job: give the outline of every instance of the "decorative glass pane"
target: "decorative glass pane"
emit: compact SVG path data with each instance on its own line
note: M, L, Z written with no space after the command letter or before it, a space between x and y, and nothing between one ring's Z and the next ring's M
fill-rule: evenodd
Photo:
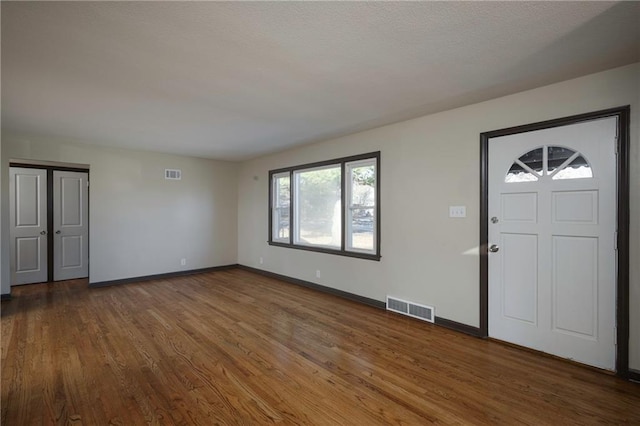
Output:
M550 174L559 167L567 160L577 152L570 149L562 147L556 146L547 146L548 154L548 161L547 172Z
M526 170L521 166L517 163L514 162L508 172L505 178L505 183L526 182L536 181L539 179L535 175Z
M520 163L521 162L539 175L542 175L543 167L543 148L541 147L528 152L519 158Z
M295 172L296 186L296 229L295 240L296 244L341 248L342 211L341 206L341 168L339 164L316 169L304 170Z
M592 178L593 175L591 167L586 159L575 151L571 149L559 146L549 146L542 148L537 148L526 153L513 163L505 178L505 182L509 183L516 182L526 182L537 181L540 175L541 177L544 169L546 175L553 175L552 180L587 178ZM543 153L545 148L547 151L546 165ZM563 167L568 160L570 163Z
M553 180L568 179L593 178L593 175L591 167L583 156L579 154L571 163L561 170L556 173L552 178Z
M505 178L505 182L509 183L520 182L529 182L538 180L538 176L542 176L543 170L543 148L541 147L528 152L520 157L517 161L513 163Z

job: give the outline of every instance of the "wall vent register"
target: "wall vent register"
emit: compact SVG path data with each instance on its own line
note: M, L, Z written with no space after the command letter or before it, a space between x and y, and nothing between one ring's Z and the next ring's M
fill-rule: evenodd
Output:
M394 312L416 318L425 321L434 323L434 308L430 306L418 304L393 297L387 295L386 309Z
M170 180L181 180L181 170L177 169L165 169L165 179Z

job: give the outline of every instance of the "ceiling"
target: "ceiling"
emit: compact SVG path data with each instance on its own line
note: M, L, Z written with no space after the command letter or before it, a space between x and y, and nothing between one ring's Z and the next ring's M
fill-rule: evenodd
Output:
M135 2L1 2L2 94L2 129L98 144L228 160L241 160L444 110L639 61L640 57L640 2Z

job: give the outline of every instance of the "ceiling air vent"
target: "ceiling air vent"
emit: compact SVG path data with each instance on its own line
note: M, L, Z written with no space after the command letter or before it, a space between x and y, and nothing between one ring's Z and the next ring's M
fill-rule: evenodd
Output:
M165 179L172 180L181 180L181 170L177 169L165 169Z
M434 308L430 306L418 304L393 297L387 296L386 308L391 311L433 323L434 321Z

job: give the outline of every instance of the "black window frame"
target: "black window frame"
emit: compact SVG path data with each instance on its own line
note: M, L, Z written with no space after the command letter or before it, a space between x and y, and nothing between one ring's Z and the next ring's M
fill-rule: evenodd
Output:
M269 187L268 222L268 245L282 247L323 253L363 259L379 261L381 257L381 236L380 167L380 151L368 153L283 168L270 170L268 182ZM341 170L341 247L336 249L304 245L294 243L294 228L296 221L294 214L295 197L294 184L294 172L338 164ZM346 164L362 160L375 160L376 167L375 174L376 178L375 189L375 253L368 253L356 251L350 251L346 249L346 201L346 191L347 179L345 178ZM289 242L275 241L273 237L273 217L274 187L273 181L274 175L282 174L289 172L290 190L289 215Z

